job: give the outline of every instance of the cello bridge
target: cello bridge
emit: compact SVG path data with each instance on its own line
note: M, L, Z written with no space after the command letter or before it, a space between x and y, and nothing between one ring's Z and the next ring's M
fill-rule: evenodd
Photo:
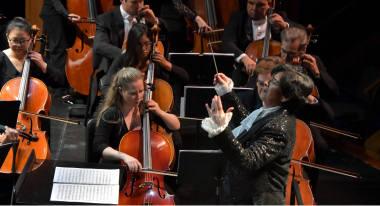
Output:
M139 185L140 188L147 186L149 187L149 189L153 188L154 187L154 183L150 181L146 181Z

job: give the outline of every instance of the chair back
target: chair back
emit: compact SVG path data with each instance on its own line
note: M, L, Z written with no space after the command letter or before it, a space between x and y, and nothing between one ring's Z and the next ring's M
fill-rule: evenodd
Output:
M87 123L86 132L86 145L85 158L86 162L94 163L98 163L101 158L101 155L94 153L93 148L93 143L96 131L96 128L97 118L93 118Z

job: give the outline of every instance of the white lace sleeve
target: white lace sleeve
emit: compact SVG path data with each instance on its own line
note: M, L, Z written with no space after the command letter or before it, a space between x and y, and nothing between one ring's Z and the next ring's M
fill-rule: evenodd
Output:
M215 115L211 118L205 118L202 122L201 126L207 133L208 131L208 136L211 138L219 134L224 131L230 121L232 117L232 112L227 113L222 115Z
M234 85L234 84L231 78L229 78L229 86L218 84L215 85L215 89L217 94L219 95L217 96L223 96L223 95L228 93L231 92Z

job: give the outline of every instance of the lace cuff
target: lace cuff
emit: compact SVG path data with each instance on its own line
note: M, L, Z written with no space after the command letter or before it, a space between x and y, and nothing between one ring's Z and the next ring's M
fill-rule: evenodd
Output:
M215 114L212 118L205 118L202 122L201 126L207 133L208 131L208 136L211 138L219 134L224 131L230 121L232 117L232 112L231 112L220 115Z
M217 96L223 96L223 95L231 92L234 85L234 84L231 78L229 78L229 86L218 84L215 85L215 89L217 94L219 95Z

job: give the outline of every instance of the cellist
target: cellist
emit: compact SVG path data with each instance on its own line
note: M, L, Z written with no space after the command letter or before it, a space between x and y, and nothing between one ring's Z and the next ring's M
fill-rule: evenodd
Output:
M222 50L226 53L234 53L236 62L236 69L233 70L232 78L235 83L235 86L244 86L248 79L249 75L253 75L254 69L256 65L256 62L248 57L244 52L250 43L256 40L264 39L267 26L267 14L269 7L268 0L248 0L246 10L242 11L237 11L232 14L226 28L223 33L222 44ZM271 33L271 38L280 41L280 32L287 27L298 27L302 28L302 26L288 19L286 13L277 11L277 13L272 14L269 20L272 26ZM244 71L243 67L245 67L245 73Z
M119 7L96 17L96 32L93 44L93 56L92 65L93 69L97 69L97 72L94 78L91 90L91 105L92 111L96 95L101 84L100 78L107 74L109 68L113 61L122 54L122 47L124 42L128 37L129 32L134 24L138 23L140 21L140 17L144 17L146 23L153 24L157 22L161 28L162 22L156 17L154 13L149 7L149 5L144 5L144 0L120 0L121 4Z
M60 87L64 85L64 77L62 73L56 68L52 65L48 59L37 52L31 51L27 54L27 50L29 47L32 40L32 29L30 23L25 19L21 17L16 17L8 23L6 30L6 35L8 42L10 48L0 52L0 70L2 71L2 75L0 77L0 85L2 88L4 84L10 80L17 77L21 77L24 64L25 60L27 56L31 57L30 74L31 77L34 77L42 80L49 85L55 88Z
M144 106L148 108L153 121L163 127L168 131L174 131L180 129L180 123L178 119L175 115L167 113L160 109L159 105L152 100L147 101L145 106L142 102L144 90L143 74L138 70L131 67L127 67L117 72L113 80L106 96L105 102L98 116L97 128L94 141L93 148L94 151L102 156L101 162L120 161L122 160L126 162L130 171L135 172L139 171L142 167L140 162L132 156L117 151L121 138L130 131L135 130L140 130L142 125L142 110Z
M31 58L30 71L30 77L34 77L44 81L48 85L52 86L54 88L58 88L63 86L65 82L63 74L56 68L52 65L48 59L37 52L31 50L29 54L26 53L32 40L32 28L29 22L25 19L21 17L16 17L8 23L6 30L6 34L10 48L0 52L0 69L2 73L0 76L0 84L1 88L10 80L14 78L21 77L24 64L27 55ZM42 124L45 131L50 131L50 120L44 119Z

